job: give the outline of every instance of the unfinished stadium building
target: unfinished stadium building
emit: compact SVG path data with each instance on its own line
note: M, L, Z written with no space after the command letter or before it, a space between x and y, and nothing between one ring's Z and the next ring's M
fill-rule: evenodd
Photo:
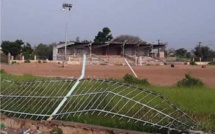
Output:
M80 64L82 54L86 54L89 59L88 58L88 63L95 64L123 64L124 62L124 58L126 57L129 61L130 64L135 65L141 65L152 64L161 65L164 63L165 59L164 52L166 45L166 43L162 43L158 42L158 44L154 44L146 43L147 42L137 44L119 43L113 43L115 42L109 43L90 43L72 42L68 42L67 45L63 42L53 46L53 60L56 61L60 61L65 60L71 63L75 64ZM66 50L65 48L66 45Z

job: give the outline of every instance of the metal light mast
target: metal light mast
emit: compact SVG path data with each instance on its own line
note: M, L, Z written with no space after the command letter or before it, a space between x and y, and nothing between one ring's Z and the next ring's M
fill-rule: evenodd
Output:
M67 50L68 36L67 38L68 34L68 18L66 13L66 21L65 34L65 44L64 49L65 47L64 54L64 58L63 67L66 61ZM72 7L72 4L67 3L63 3L62 8L62 9L66 11L70 11Z

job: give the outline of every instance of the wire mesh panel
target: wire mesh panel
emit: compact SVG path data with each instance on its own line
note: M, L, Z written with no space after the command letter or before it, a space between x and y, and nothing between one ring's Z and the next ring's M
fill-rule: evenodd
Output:
M52 112L58 105L61 100L74 84L74 80L38 80L27 82L13 82L8 80L2 79L1 80L1 96L0 94L1 100L1 113L10 116L25 118L40 119L40 120L45 119L50 116Z
M73 121L78 118L88 118L97 120L98 118L103 119L121 121L129 123L136 123L144 125L150 125L161 129L178 130L193 130L195 126L194 121L187 115L162 96L152 91L143 89L127 84L114 81L93 79L86 79L80 80L80 82L71 95L67 97L66 101L56 114L52 115L53 112L65 96L73 86L76 80L64 80L60 79L48 80L36 80L29 82L13 82L5 79L1 79L2 90L1 91L1 113L9 116L13 116L23 118L30 118L38 120L48 119L51 115L56 120L62 120Z

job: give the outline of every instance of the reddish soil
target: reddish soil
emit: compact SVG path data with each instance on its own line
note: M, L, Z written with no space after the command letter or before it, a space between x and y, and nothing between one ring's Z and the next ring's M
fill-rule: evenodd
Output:
M201 66L192 66L180 65L176 65L175 69L170 67L171 66L133 66L133 67L139 78L146 78L148 79L150 83L152 83L156 85L173 85L183 78L186 73L190 73L193 76L201 79L204 83L208 85L208 86L215 87L215 66L208 66L205 68L201 68ZM4 64L0 66L3 69L7 72L13 74L29 74L43 76L47 76L68 77L78 77L81 73L81 65L67 65L66 67L62 68L60 64L48 63L25 63L27 64L7 65ZM85 77L106 78L123 78L123 76L127 73L131 74L132 73L128 67L129 66L115 66L93 65L87 65L86 68L86 73Z

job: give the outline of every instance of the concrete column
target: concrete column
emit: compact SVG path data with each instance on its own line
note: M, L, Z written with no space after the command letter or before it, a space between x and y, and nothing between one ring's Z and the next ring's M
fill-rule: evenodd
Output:
M57 60L58 50L57 46L53 46L53 60Z
M139 65L142 66L142 56L140 56L139 59Z
M199 59L200 63L202 59L200 57Z
M138 65L138 58L139 57L135 56L135 65Z
M158 47L158 52L157 57L160 58L160 49Z
M9 52L7 56L9 56L7 58L9 59L7 59L9 64L12 64L10 63L11 55Z
M37 60L37 56L35 54L34 56L34 60Z
M23 61L25 60L25 59L23 55L21 57L22 62Z
M14 56L11 56L11 60L14 60Z

